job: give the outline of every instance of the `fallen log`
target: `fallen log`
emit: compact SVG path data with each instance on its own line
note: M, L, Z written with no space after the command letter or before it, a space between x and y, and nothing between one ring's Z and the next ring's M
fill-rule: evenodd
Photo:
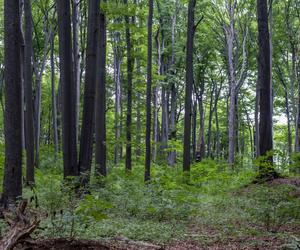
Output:
M27 200L22 200L19 205L16 211L16 215L14 219L9 218L8 214L4 214L4 217L6 221L10 226L10 228L4 236L0 242L0 250L12 250L20 241L29 237L32 232L36 229L39 224L40 221L38 220L36 216L35 215L33 221L30 217L26 212L26 208L28 204Z

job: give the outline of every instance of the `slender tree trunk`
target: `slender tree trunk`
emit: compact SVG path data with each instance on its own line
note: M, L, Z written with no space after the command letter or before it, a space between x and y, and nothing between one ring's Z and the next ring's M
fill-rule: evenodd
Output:
M106 81L106 68L105 70L106 64L106 19L105 15L100 8L100 15L99 36L98 57L99 73L97 74L96 85L96 110L95 119L96 141L96 169L97 173L103 176L107 176L106 161Z
M209 114L208 123L208 128L207 145L207 157L212 157L211 143L212 135L212 121L214 109L213 105L213 101L215 89L215 84L213 84L210 96Z
M56 160L57 159L59 147L58 149L58 134L57 115L57 103L56 96L55 77L55 71L54 52L54 41L55 37L54 33L52 33L51 46L51 56L50 60L51 66L51 81L52 101L52 120L53 136L53 140L55 156Z
M287 120L288 136L288 151L289 161L291 160L292 150L292 143L291 126L291 119L290 114L289 101L288 92L286 88L285 89L285 98L286 114Z
M287 127L288 137L287 135L288 151L289 161L291 160L292 148L292 143L291 124L291 116L289 100L289 95L286 82L285 81L284 76L281 70L279 65L275 65L277 66L277 74L280 81L283 86L284 90L285 102L285 112L287 119Z
M169 120L168 103L168 99L167 95L168 95L167 91L165 87L163 87L162 90L162 96L161 94L162 100L162 113L161 132L161 143L160 148L162 159L163 160L165 161L165 157L166 155L165 150L167 149L168 145L169 126Z
M159 133L158 116L158 88L159 87L155 86L153 88L153 143L152 160L154 162L156 162L157 156L157 147L159 140Z
M176 140L176 94L176 88L175 83L172 83L171 88L171 100L170 121L170 128L169 126L170 134L170 140L174 141L175 140ZM172 18L172 25L171 32L172 30L171 36L172 48L171 65L173 66L175 62L175 33L176 27L177 15L179 2L180 1L176 0L175 7L175 12ZM169 153L168 160L168 164L173 167L176 161L176 152L177 151L173 150Z
M40 67L39 67L35 61L33 61L34 65L34 69L36 86L34 104L34 123L35 137L34 135L35 141L35 166L39 168L39 161L40 145L41 123L41 115L42 109L41 105L42 79L46 64L47 60L48 50L48 46L50 42L52 33L47 29L47 23L44 24L45 41L44 43L43 56ZM46 16L45 18L45 22L46 22L47 18Z
M77 163L77 156L76 133L76 98L74 94L76 90L76 85L74 81L73 69L72 54L71 24L70 7L70 2L63 0L57 0L58 23L59 33L59 45L60 67L60 75L62 87L62 100L63 140L63 147L64 169L64 177L71 176L75 176L79 174Z
M25 150L26 148L25 135L25 121L25 78L24 80L25 74L24 76L25 68L25 45L24 36L22 28L23 19L24 7L24 0L20 0L19 4L20 8L20 28L21 26L20 33L20 47L21 67L21 84L22 108L22 122L21 120L22 128L22 150Z
M205 82L204 75L204 70L200 70L199 72L200 78L199 76L200 85L200 89L198 93L196 90L196 94L199 108L199 131L197 149L197 161L203 161L201 160L205 158L205 136L204 117L203 98L205 84L203 83Z
M191 116L192 114L191 109L192 89L194 81L193 70L193 58L194 36L195 30L194 19L194 15L196 0L189 0L188 9L188 18L187 31L186 54L186 76L185 99L185 103L184 126L184 138L183 161L183 172L190 172L190 154L191 154L190 150L191 144L190 146L191 136Z
M220 132L219 119L218 114L217 101L215 104L216 111L215 109L215 115L216 131L216 157L219 161L221 154L220 156L221 152L221 147L220 136L221 138Z
M127 15L125 17L126 31L126 35L127 57L127 106L126 127L126 171L130 171L132 168L132 140L131 136L132 116L132 86L133 68L132 51L131 38L131 34L129 26L130 25L129 16ZM127 0L124 0L124 4L127 5Z
M193 103L192 114L192 150L193 160L196 160L197 156L196 158L196 135L197 119L197 102L196 99Z
M97 49L99 46L99 16L100 0L89 0L88 5L88 25L87 40L86 63L86 70L85 77L84 94L83 113L81 135L80 143L79 166L79 170L81 174L84 174L83 179L83 184L87 183L89 179L89 173L91 170L93 147L94 123L95 107L95 96L96 82L97 68L94 66L97 65Z
M141 142L141 132L142 128L141 115L141 107L140 109L141 101L141 94L138 90L137 95L137 112L136 129L136 153L137 159L138 161L141 155L141 146L140 148ZM137 59L137 72L139 76L141 73L141 66L140 61L141 60Z
M145 167L145 174L144 179L147 183L150 179L151 173L150 175L151 159L151 99L152 71L152 35L153 13L153 0L149 0L148 26L148 44L147 65L147 84L146 111L146 141L145 139L146 146Z
M24 62L24 79L25 101L25 119L26 151L26 181L29 185L34 183L34 137L33 114L32 81L32 50L33 52L32 43L32 21L31 4L31 0L24 0L25 25L25 39Z
M113 48L114 56L114 71L115 93L115 135L116 143L114 147L114 162L117 166L120 160L120 149L121 129L121 114L122 96L121 92L122 88L121 83L121 65L122 61L120 47L120 34L117 30L113 35L114 43L115 43Z
M21 75L20 36L21 29L20 24L19 0L4 0L4 46L5 56L4 60L5 68L5 110L4 119L5 141L5 161L3 187L3 193L2 200L6 206L11 202L16 200L16 198L22 195L22 124L21 126L22 118L22 98L21 94L22 90L21 83Z
M159 140L159 133L158 114L158 88L159 87L155 86L153 88L153 145L152 158L153 162L156 162L157 158L157 148ZM160 44L158 38L159 30L156 35L156 41L158 56L158 61L157 59L158 67L157 65L158 70L157 72L159 76L160 75L161 65L160 54L161 56L160 48Z
M79 0L72 0L72 29L73 47L74 77L75 90L74 97L75 95L76 121L76 145L78 144L79 124L79 120L80 100L80 72L81 74L80 65L80 51L79 40L79 36L78 34L80 25L79 22Z
M259 81L257 84L256 91L255 108L255 115L254 120L255 118L254 136L255 153L255 157L259 157L260 156L259 145L259 108L260 90Z
M234 26L233 13L231 13L232 18L231 21L229 29L228 27L227 36L227 41L228 59L229 73L230 89L229 87L230 94L230 98L228 124L228 136L229 140L228 157L228 161L229 165L233 168L234 163L235 145L235 131L236 113L235 115L236 109L235 105L236 97L236 84L234 64L233 53L234 33L235 35ZM233 9L232 12L234 11Z
M171 87L171 103L170 122L170 140L174 141L175 140L176 140L176 101L176 87L174 83L173 83ZM174 150L172 150L169 155L168 158L168 164L173 167L176 161L176 151Z

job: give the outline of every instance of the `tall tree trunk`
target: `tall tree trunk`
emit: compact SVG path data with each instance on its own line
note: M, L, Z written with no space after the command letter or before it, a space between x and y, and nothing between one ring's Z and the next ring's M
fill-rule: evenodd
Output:
M171 100L170 121L170 125L169 129L170 131L170 140L176 140L176 91L176 87L174 81L171 85ZM172 18L171 36L172 48L171 65L173 66L175 62L175 33L176 27L177 15L179 2L180 1L176 0L175 7L175 12ZM176 159L176 152L177 151L173 150L169 153L168 159L168 163L170 166L174 166ZM174 74L174 70L172 70L173 75Z
M121 130L121 115L122 95L121 74L121 66L122 60L120 44L120 34L117 30L114 34L114 42L115 44L113 48L114 54L114 71L115 93L115 135L116 143L114 149L114 164L118 164L120 160L120 154L121 146L120 148Z
M194 19L194 15L196 0L189 0L188 9L188 18L187 31L186 54L186 76L185 99L185 103L184 126L184 137L183 160L183 172L190 172L190 154L191 154L190 150L191 144L190 146L191 136L191 117L192 113L191 111L192 93L192 89L194 81L193 70L193 59L194 37L195 30Z
M84 174L83 179L83 184L87 183L89 179L89 173L91 169L93 146L94 125L95 105L95 94L96 82L97 68L94 66L97 65L97 49L99 46L99 16L100 0L89 0L88 5L88 24L87 41L86 64L85 82L84 89L84 94L83 113L81 135L80 143L79 166L79 170L81 174Z
M52 102L52 118L53 138L53 142L54 146L55 158L57 158L58 154L58 149L59 151L58 144L58 134L57 115L57 106L55 80L55 71L54 52L54 41L55 37L54 33L52 33L51 44L51 56L50 60L51 66L51 82Z
M21 127L22 117L21 76L20 37L21 28L20 23L19 0L4 0L4 46L5 56L4 60L5 68L5 110L4 119L5 141L5 161L3 187L3 194L2 199L5 205L7 205L18 197L22 195L22 125Z
M126 127L126 170L129 171L132 169L132 141L131 137L132 116L132 85L133 69L132 50L131 39L131 35L129 26L130 24L128 15L125 16L126 31L126 35L127 57L127 106ZM127 5L127 0L124 0L124 4Z
M20 8L20 28L21 26L20 35L20 47L21 67L21 84L22 110L22 123L21 121L22 127L22 150L26 150L25 133L25 88L25 81L24 77L25 77L24 73L25 69L25 44L23 32L22 27L23 20L24 6L24 0L20 0L19 4Z
M34 123L35 137L34 135L35 141L35 167L39 167L40 142L41 126L41 115L42 109L41 105L42 79L46 64L47 60L48 50L48 46L50 42L51 38L51 33L47 26L48 25L47 21L47 17L45 15L44 20L45 22L44 27L45 39L43 53L43 57L41 61L41 65L38 65L33 59L35 79L36 84L34 104Z
M32 81L32 50L33 52L32 43L32 19L31 4L31 0L24 0L25 25L25 39L24 62L24 79L25 101L25 131L26 141L25 139L26 145L26 181L29 185L34 183L34 137L33 114Z
M159 88L158 86L154 86L153 91L153 101L154 105L153 110L153 142L154 140L153 149L153 161L154 163L157 159L158 144L160 140L159 127L159 102L158 104L159 96ZM155 40L157 51L157 73L158 75L162 75L162 52L161 43L159 39L159 36L161 27L159 27L157 31L155 36Z
M260 111L259 134L259 145L260 155L265 156L267 152L273 149L272 126L272 91L271 80L270 47L269 32L268 21L268 7L267 0L257 0L257 9L258 31L258 43L259 47L258 68L258 82L260 89ZM272 162L272 157L269 157L269 161Z
M230 96L229 110L228 125L228 137L229 141L228 156L228 161L229 165L233 168L234 163L235 145L235 131L236 113L235 115L236 109L235 105L236 101L236 84L234 64L234 47L234 37L235 33L234 26L234 8L232 5L230 8L230 15L231 19L229 28L228 26L226 31L227 48L228 58L229 78L230 84L229 88Z
M96 84L96 105L95 112L96 110L95 119L96 141L96 172L103 176L107 176L106 161L106 81L106 35L106 18L104 13L101 8L100 11L99 37L98 56L98 61L97 65L99 65L99 71L97 75Z
M145 167L145 174L144 179L147 183L150 179L151 173L150 175L151 159L151 99L152 71L152 35L153 13L153 0L149 0L148 26L148 39L147 37L148 42L147 67L147 87L146 108L146 141L145 139L146 146Z
M138 90L137 94L136 98L137 98L136 104L137 108L137 112L136 129L136 152L137 160L139 160L141 155L141 147L140 149L141 141L141 132L142 128L141 115L141 94ZM136 62L137 64L137 74L140 75L141 73L141 64L139 59L138 58Z
M74 92L75 100L75 104L76 112L75 110L76 118L76 146L78 142L79 127L79 123L80 91L80 72L81 74L80 65L80 51L79 40L79 36L78 34L80 25L79 22L79 0L72 0L72 28L73 48L74 74L75 94Z
M76 133L76 98L74 94L76 90L76 85L74 81L73 69L72 54L71 22L70 11L70 2L63 0L57 0L58 23L59 33L59 45L60 67L60 75L62 87L62 100L63 140L63 147L64 169L64 177L71 176L75 176L79 174L77 163L77 156Z

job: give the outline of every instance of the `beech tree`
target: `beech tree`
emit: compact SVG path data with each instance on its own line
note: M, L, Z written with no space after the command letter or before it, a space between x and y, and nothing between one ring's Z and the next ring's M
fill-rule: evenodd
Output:
M191 149L191 125L192 107L191 109L192 101L192 90L194 82L193 69L193 59L194 37L196 27L194 21L194 15L196 3L196 0L189 0L188 9L188 19L187 30L186 53L186 75L185 98L185 103L184 108L185 106L184 123L184 137L183 160L183 169L186 173L190 171L191 154L190 147Z
M20 54L21 46L20 34L21 30L20 23L20 19L19 0L4 0L4 46L5 56L4 60L5 68L4 76L5 84L5 112L4 116L5 138L5 160L2 201L6 206L22 195L22 98L21 91L22 93L21 66L21 58Z
M100 13L99 9L100 7L100 0L89 0L88 17L88 21L86 62L85 83L84 88L84 92L83 113L81 135L80 144L79 167L80 173L87 174L87 172L91 171L91 166L92 160L94 131L95 111L95 95L97 75L97 67L96 69L98 54L99 40L100 36L99 35ZM86 178L87 176L83 177Z
M26 153L26 183L30 184L34 183L34 136L33 115L33 108L32 85L32 74L33 70L32 65L32 53L33 49L32 44L32 17L31 0L24 0L25 25L25 38L24 61L24 82L25 104L25 131Z
M147 82L146 103L146 146L145 167L145 174L144 179L146 183L150 180L151 154L151 92L152 86L151 88L152 82L152 36L153 14L153 0L149 0L148 25L148 35L147 42L148 40L147 46L148 50L147 57Z
M272 167L273 163L273 158L270 154L268 157L268 153L272 153L273 147L273 129L272 125L273 123L272 119L273 115L273 103L271 75L272 70L271 68L270 45L270 41L268 20L268 5L267 0L257 0L257 9L258 31L258 43L259 47L258 68L258 79L260 98L259 97L260 102L259 105L260 109L259 132L259 151L261 156L265 156ZM260 172L261 178L266 179L272 179L278 177L278 175L274 168L269 169L265 169L262 167L260 167Z
M132 124L132 82L133 68L132 49L131 34L129 24L130 26L130 21L128 15L125 16L126 34L127 58L127 108L126 129L126 171L130 171L132 167L132 138L131 134ZM128 6L128 1L124 0L124 4Z
M96 79L96 99L95 104L96 102L95 112L96 110L95 117L95 127L96 153L96 169L97 173L105 177L107 173L106 162L106 86L106 68L105 70L106 64L106 19L104 11L100 9L99 34L99 45L97 49L97 53L98 55L97 60L97 64L96 64L99 68Z
M62 109L63 131L62 129L63 137L63 141L64 175L65 177L70 176L74 176L78 175L77 157L76 132L76 97L73 95L76 91L76 85L74 81L72 52L73 54L72 45L71 26L70 5L70 1L61 0L57 0L58 25L59 33L59 46L60 68L60 79L62 87Z

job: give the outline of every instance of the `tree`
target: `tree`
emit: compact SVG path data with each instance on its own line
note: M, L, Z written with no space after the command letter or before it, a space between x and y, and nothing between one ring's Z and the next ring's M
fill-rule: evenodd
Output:
M150 179L151 156L151 101L152 69L152 36L153 14L153 0L149 0L149 4L148 23L148 37L147 39L148 43L147 48L148 46L147 61L147 80L146 101L146 147L145 168L145 174L144 178L145 182L149 181Z
M51 70L51 86L52 106L52 116L53 136L53 140L55 155L56 160L58 156L59 147L58 136L58 127L57 108L57 99L56 95L55 78L55 70L54 45L55 35L53 31L52 30L51 47L51 54L50 58Z
M21 126L22 119L21 78L20 35L21 30L20 23L20 19L19 0L4 0L4 46L5 56L4 60L5 66L4 78L5 82L5 112L4 116L5 136L5 162L3 186L3 194L2 199L5 205L7 205L18 197L22 195L22 124Z
M76 85L74 81L72 53L73 53L72 47L71 28L70 5L70 1L61 0L57 0L58 25L59 33L59 46L60 68L60 79L62 86L62 109L63 131L63 148L64 170L64 176L77 176L79 172L78 171L77 161L76 128L76 97L74 96Z
M87 39L86 68L85 79L84 92L83 115L82 124L80 145L79 166L79 170L81 174L85 173L84 180L88 181L86 174L91 170L93 141L95 113L95 93L97 74L97 68L94 66L97 64L99 41L99 30L100 14L99 10L100 6L100 0L89 0L88 5L89 5L88 12L88 26Z
M237 32L235 27L236 19L235 14L237 6L237 0L232 1L227 1L228 6L229 24L223 27L225 33L227 49L227 56L229 76L229 90L230 100L229 107L228 128L229 126L228 133L229 142L228 153L228 163L233 167L235 159L234 157L235 153L236 139L236 116L238 97L238 93L245 80L247 73L247 65L246 48L247 30L246 26L245 31L243 37L243 41L242 52L243 60L240 72L240 76L238 80L236 76L238 72L237 70L237 66L235 62L235 51L237 36Z
M105 70L106 64L106 21L105 14L101 7L100 11L99 34L99 44L97 54L97 64L99 68L99 72L97 73L96 82L96 93L95 122L96 138L95 136L96 142L96 169L97 173L105 177L107 173L106 166L106 86L106 68Z
M132 148L131 144L132 144L131 140L132 114L132 86L133 66L132 53L131 34L130 29L129 24L130 26L129 17L127 13L125 17L126 32L126 36L127 56L127 107L126 128L126 171L130 171L132 167ZM128 1L124 0L124 4L128 6Z
M79 0L72 0L72 30L73 46L74 74L74 79L75 89L74 87L75 104L76 112L75 110L76 118L76 143L77 145L79 126L79 118L80 98L80 54L79 37L79 33L78 35L79 29Z
M190 172L190 157L191 151L190 153L191 143L191 125L192 107L191 109L192 101L192 90L194 82L193 69L193 59L194 37L196 27L194 23L194 15L196 0L189 0L188 9L188 19L187 30L186 53L186 75L185 98L185 103L184 108L185 106L184 123L184 137L183 160L183 172Z
M272 120L272 116L273 112L271 109L273 107L272 102L273 98L272 95L271 72L270 47L269 31L268 18L268 7L267 0L257 0L257 9L258 31L258 44L259 48L258 63L258 82L260 90L260 112L259 135L259 149L261 156L267 156L267 153L273 150ZM273 178L277 176L277 174L273 168L271 171L266 172L261 166L260 168L260 174L262 178ZM273 157L269 155L268 160L271 165L273 164Z
M33 52L32 43L32 17L31 4L31 0L24 0L25 25L25 38L24 61L24 82L25 104L25 132L26 154L26 181L29 185L34 183L34 136L33 115L33 109L32 86L32 74L33 70L32 65L32 50Z

